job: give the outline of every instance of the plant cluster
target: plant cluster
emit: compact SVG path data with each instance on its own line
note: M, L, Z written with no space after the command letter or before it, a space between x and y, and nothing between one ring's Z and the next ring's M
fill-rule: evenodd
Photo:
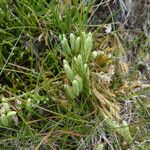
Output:
M6 98L3 98L2 100L0 114L0 120L2 124L3 125L7 127L8 125L9 127L11 123L12 125L12 123L15 118L14 118L16 115L17 114L16 111L12 111L10 107L9 103L8 103Z
M112 16L108 17L106 23L98 25L101 20L101 15L95 15L101 8L103 4L107 7L106 3L112 3L110 2L99 3L99 1L83 0L82 1L76 0L71 1L67 0L5 0L1 0L0 3L0 91L0 149L63 149L68 150L75 149L82 150L86 149L99 150L106 149L111 150L134 149L136 150L149 148L149 124L146 119L150 117L149 94L150 84L143 84L138 80L141 75L145 83L145 79L149 79L148 71L144 77L143 73L139 73L138 68L145 72L143 68L137 64L133 65L128 62L126 51L132 49L134 41L125 45L123 39L125 34L117 27L121 24L109 23L115 18L116 12L112 12ZM136 44L140 45L143 41L137 40ZM98 19L98 24L94 25L93 21ZM137 60L141 60L140 56Z
M71 33L70 36L70 40L68 41L66 37L66 35L60 36L61 42L62 47L65 54L65 58L63 61L65 71L69 84L65 84L65 88L68 95L71 99L75 99L74 98L79 96L80 93L83 93L87 95L89 94L90 84L90 64L92 56L95 58L97 56L97 52L95 51L92 52L93 41L92 34L90 31L87 35L85 32L81 32L81 35L78 37ZM71 60L70 61L70 56L73 59Z

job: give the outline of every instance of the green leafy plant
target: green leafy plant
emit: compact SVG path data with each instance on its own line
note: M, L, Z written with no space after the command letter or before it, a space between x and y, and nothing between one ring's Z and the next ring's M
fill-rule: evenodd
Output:
M1 109L1 113L0 116L1 114L0 119L2 124L7 127L8 126L13 122L14 115L15 117L16 115L16 111L12 111L10 108L9 103L8 104L7 99L3 98L2 101L1 105L2 105Z
M30 93L28 96L28 93L25 97L27 98L26 102L26 106L30 108L30 109L36 107L33 105L37 105L44 104L48 103L49 100L48 97L39 95L38 93L31 95Z
M111 130L112 130L121 136L122 136L122 138L128 143L126 144L130 144L132 142L132 138L130 132L129 127L126 121L123 121L122 125L120 125L114 121L109 119L108 120L107 118L106 123Z
M67 40L66 35L60 36L61 44L65 54L65 58L63 62L66 75L67 78L70 84L65 84L65 88L68 95L71 99L73 99L78 96L79 96L80 93L87 94L85 95L89 94L90 88L90 68L89 66L91 58L97 56L97 52L96 51L92 52L93 39L92 38L92 33L90 32L86 34L85 32L82 32L80 36L78 37L71 33L69 39L70 40ZM71 63L69 64L70 57L72 57Z

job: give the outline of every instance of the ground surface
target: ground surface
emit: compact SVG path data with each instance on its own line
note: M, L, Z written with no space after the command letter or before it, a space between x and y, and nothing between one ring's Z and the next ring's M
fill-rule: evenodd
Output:
M150 40L149 32L150 22L150 10L149 1L138 0L138 1L131 0L105 1L85 1L53 0L49 1L41 0L18 0L14 1L6 0L0 1L0 101L0 149L36 150L40 149L71 150L148 150L150 146ZM70 39L70 33L75 39L75 48L72 47L73 43ZM65 45L68 40L68 46Z

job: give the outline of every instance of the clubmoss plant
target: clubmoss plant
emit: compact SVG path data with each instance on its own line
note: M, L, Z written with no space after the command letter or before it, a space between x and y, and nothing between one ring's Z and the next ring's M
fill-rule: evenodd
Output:
M81 94L79 93L89 94L90 84L89 79L90 81L90 68L89 66L91 58L95 58L97 57L97 53L96 51L92 52L93 41L92 37L92 33L90 32L86 34L85 32L81 32L81 36L77 37L72 33L70 34L69 39L68 41L65 34L59 37L61 41L62 48L64 52L65 56L65 58L63 61L65 71L69 84L65 84L65 88L68 96L72 99L73 99ZM73 57L70 63L69 65L70 57Z
M113 121L109 119L108 118L106 122L109 128L118 134L124 139L127 144L130 144L132 142L132 138L130 132L129 127L126 121L123 121L122 125L120 125L114 121Z
M75 56L81 55L83 59L84 64L85 63L89 62L90 58L91 51L93 46L93 42L92 33L90 32L86 34L85 32L81 32L80 36L76 37L73 33L71 33L68 39L70 40L67 40L67 38L65 34L59 36L59 40L60 38L62 48L65 55L65 57L70 56L72 56L72 58Z
M26 106L30 108L34 108L36 106L34 105L46 104L49 100L46 96L42 96L37 93L33 95L28 94L30 95L27 94L26 97L27 98L26 102Z
M89 91L89 85L90 87L89 83L90 75L89 67L86 63L84 64L82 60L82 56L80 55L77 56L79 57L74 57L71 63L71 64L70 66L66 59L65 61L64 59L64 67L67 78L69 80L70 84L71 85L66 84L68 85L65 84L65 88L69 97L73 99L74 99L77 95L78 97L81 92L85 92L88 93Z
M6 127L10 125L13 121L14 116L16 116L16 111L12 111L10 108L10 107L9 103L8 103L6 98L3 98L2 100L1 107L2 105L0 115L0 120L2 124L2 125L6 126Z

